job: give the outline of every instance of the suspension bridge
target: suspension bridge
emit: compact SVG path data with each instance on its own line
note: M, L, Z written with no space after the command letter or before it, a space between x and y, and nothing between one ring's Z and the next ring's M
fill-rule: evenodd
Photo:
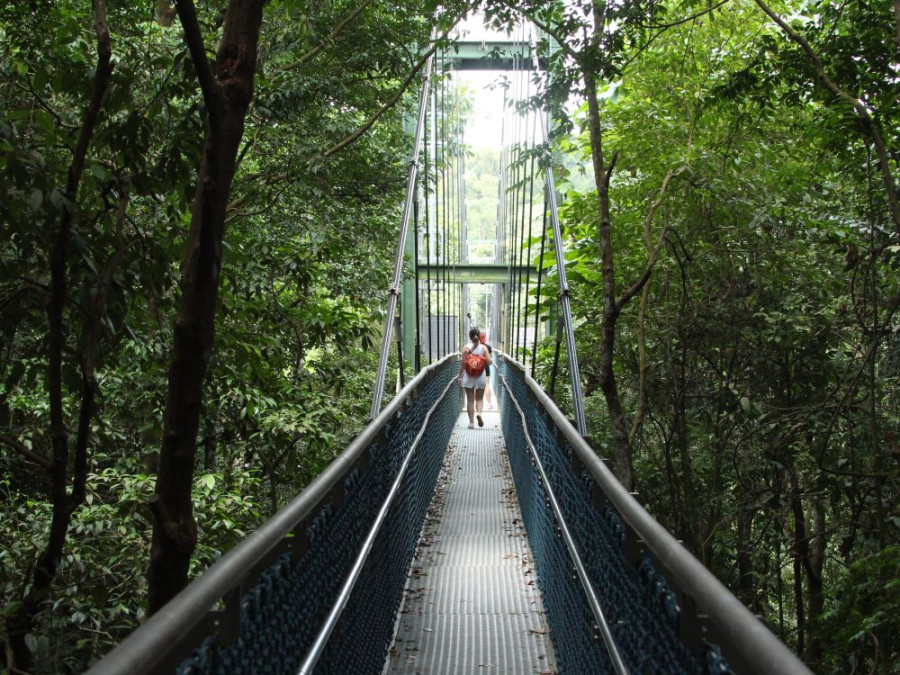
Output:
M118 673L617 673L809 673L805 665L627 492L587 440L553 173L546 155L546 118L523 102L534 99L541 62L524 30L516 40L492 44L462 41L425 64L399 242L369 425L313 482L277 514L218 561L89 671L95 675ZM495 248L475 261L468 251L461 99L454 73L467 68L505 69L511 73L506 87L509 115L502 128ZM493 385L500 411L485 410L483 428L468 429L458 385L459 351L472 313L496 346ZM556 362L564 340L575 419L568 419L533 378L538 339L556 324ZM385 404L388 369L397 365L397 393ZM552 290L545 269L554 269Z

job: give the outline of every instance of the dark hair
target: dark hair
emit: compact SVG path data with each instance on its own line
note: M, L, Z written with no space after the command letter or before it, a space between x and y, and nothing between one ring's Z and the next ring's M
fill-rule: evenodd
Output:
M480 344L480 332L478 328L473 326L469 332L469 337L473 344L476 348Z

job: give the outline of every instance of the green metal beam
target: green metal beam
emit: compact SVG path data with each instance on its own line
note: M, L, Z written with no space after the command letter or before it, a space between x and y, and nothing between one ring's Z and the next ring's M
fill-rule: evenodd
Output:
M424 279L428 277L439 281L446 278L450 283L509 283L509 269L507 265L492 263L482 264L461 264L449 266L441 265L418 265L419 278ZM516 277L521 273L523 280L527 274L536 281L539 272L535 267L521 266L512 268Z
M532 58L527 44L520 42L490 41L455 41L447 57L455 62L457 68L461 70L532 70ZM541 60L540 67L546 69L546 63Z

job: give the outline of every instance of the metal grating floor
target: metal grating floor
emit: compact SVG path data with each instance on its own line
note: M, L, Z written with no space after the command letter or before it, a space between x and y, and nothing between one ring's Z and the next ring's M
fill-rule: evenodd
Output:
M551 642L502 437L498 412L484 411L485 428L467 429L468 418L464 412L457 422L420 539L397 624L395 636L384 674L428 675L466 673L484 673L490 675L551 674L557 672Z

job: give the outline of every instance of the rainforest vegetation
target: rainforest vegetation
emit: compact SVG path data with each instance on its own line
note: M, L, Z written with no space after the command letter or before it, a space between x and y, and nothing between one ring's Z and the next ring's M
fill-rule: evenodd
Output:
M127 3L29 0L0 4L0 659L13 672L81 672L315 477L366 423L412 143L403 122L413 114L423 61L461 17L477 9L494 28L506 31L524 16L542 30L549 86L540 103L553 112L555 160L590 440L653 514L818 673L900 672L900 204L900 5L897 0L656 0L488 0L483 3L376 2L231 0ZM490 217L497 163L479 151L466 163L474 216ZM549 379L554 345L549 337L537 350L539 380ZM560 385L558 403L571 406L570 394Z

